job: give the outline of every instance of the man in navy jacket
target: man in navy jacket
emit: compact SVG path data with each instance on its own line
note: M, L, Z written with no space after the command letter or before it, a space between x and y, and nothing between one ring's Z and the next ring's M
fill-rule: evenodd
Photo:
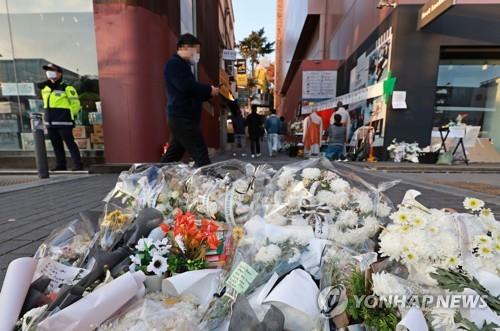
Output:
M184 34L179 39L177 43L177 53L170 58L165 65L164 70L164 76L168 101L168 123L170 130L170 140L168 148L166 152L161 159L162 163L176 162L181 160L186 150L194 160L197 167L203 166L210 163L207 147L200 126L202 106L202 102L209 100L212 97L218 95L219 89L213 86L204 84L197 82L190 66L195 65L199 62L200 54L200 42L196 37L190 34Z

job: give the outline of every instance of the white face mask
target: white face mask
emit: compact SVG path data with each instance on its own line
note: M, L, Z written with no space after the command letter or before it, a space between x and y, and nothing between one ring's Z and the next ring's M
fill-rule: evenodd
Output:
M47 78L53 80L51 79L56 79L57 77L57 72L53 71L47 71L46 74Z
M191 62L193 65L198 64L198 63L200 59L200 54L197 52L196 52L192 55Z

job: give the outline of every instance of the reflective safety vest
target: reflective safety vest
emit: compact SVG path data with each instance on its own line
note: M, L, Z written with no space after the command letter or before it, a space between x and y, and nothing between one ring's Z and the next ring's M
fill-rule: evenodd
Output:
M61 82L58 86L53 89L48 85L42 88L41 93L43 101L43 105L45 110L45 125L48 127L66 127L68 126L73 127L75 118L78 114L81 108L79 98L76 90L74 87Z

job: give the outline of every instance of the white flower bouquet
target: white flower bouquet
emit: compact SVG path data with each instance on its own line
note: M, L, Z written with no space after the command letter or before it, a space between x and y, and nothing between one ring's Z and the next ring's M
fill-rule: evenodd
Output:
M419 148L418 143L414 143L398 142L395 138L392 142L392 144L387 147L387 151L389 151L394 162L399 163L403 161L408 161L414 163L419 163L419 158L418 160L419 153L423 151Z
M249 296L260 286L265 284L275 272L278 276L286 274L299 266L310 240L315 237L311 226L291 226L285 227L266 224L259 216L255 216L244 225L246 234L243 239L239 242L232 265L220 285L222 295L211 302L201 321L201 329L206 330L216 330L222 322L230 317L231 307L238 295ZM252 275L251 280L242 287L238 286L231 281L235 274L239 276L242 272Z
M263 187L266 178L270 178L271 169L267 166L255 167L250 164L237 160L230 160L200 168L195 172L189 181L188 189L189 203L189 209L200 215L213 219L226 222L234 225L243 223L250 218L250 212L254 209L253 204L254 200L253 197L256 189Z
M262 194L261 201L266 222L279 225L293 224L298 225L308 224L314 227L316 238L327 238L341 245L362 246L367 244L369 238L373 238L380 229L379 222L390 214L391 204L381 192L393 184L384 185L379 189L369 185L353 175L344 175L334 170L328 160L322 158L300 162L286 166L276 173L271 183Z
M112 191L108 193L104 201L120 207L124 209L128 209L135 210L153 206L162 188L163 180L163 174L158 167L140 164L134 164L130 170L122 172L119 177L117 183Z
M162 212L166 216L170 216L172 212L175 208L179 208L185 211L187 207L186 205L187 189L187 181L193 173L194 169L184 164L170 164L161 168L162 178L162 182L160 186L161 187L155 201L151 204L153 208L155 208Z

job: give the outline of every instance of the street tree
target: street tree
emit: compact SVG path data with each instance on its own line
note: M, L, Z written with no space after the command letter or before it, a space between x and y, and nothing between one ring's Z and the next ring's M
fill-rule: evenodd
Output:
M241 55L245 60L250 61L251 67L251 72L252 78L254 74L255 64L257 63L259 56L264 56L273 52L274 48L275 42L269 42L265 34L264 28L257 31L253 31L245 38L239 42L238 47Z

